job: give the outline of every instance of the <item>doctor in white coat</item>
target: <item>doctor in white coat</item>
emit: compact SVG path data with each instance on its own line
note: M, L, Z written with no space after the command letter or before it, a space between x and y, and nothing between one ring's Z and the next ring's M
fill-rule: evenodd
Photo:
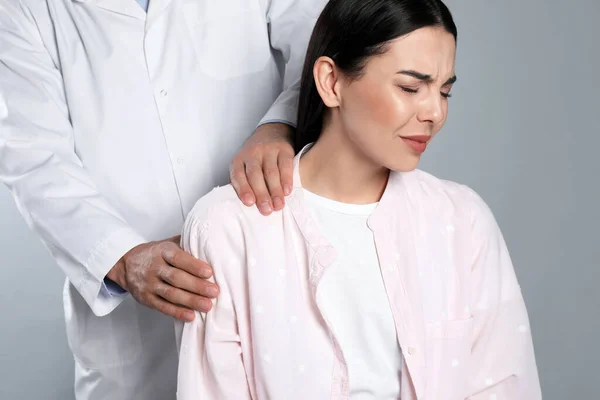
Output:
M24 219L39 236L65 274L64 305L68 340L75 359L75 391L77 400L174 400L176 388L176 351L172 317L184 320L194 316L192 310L207 311L219 290L204 280L212 274L209 267L180 250L178 234L191 207L207 191L232 179L237 192L247 205L256 204L264 215L283 207L284 195L290 186L293 152L288 136L296 117L298 82L308 37L326 0L149 0L35 0L1 0L0 5L0 180L8 186Z

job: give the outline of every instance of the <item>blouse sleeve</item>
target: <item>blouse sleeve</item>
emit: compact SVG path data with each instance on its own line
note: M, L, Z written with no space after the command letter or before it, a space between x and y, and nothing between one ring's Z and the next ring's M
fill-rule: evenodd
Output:
M218 298L214 301L213 309L207 313L196 313L194 321L180 325L178 381L177 400L194 400L251 399L247 376L242 357L241 343L237 325L236 316L226 276L223 271L227 258L227 238L218 231L221 229L211 227L207 216L195 209L187 219L182 232L182 248L212 266L214 273L214 281L219 285L220 291Z
M498 225L490 209L478 195L471 191L472 233L473 254L471 280L471 306L474 322L471 365L468 400L536 400L542 398L534 352L528 314L505 241Z

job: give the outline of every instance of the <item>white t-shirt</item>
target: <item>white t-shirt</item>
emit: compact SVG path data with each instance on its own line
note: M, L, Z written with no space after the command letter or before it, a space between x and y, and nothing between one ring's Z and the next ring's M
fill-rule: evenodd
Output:
M327 268L318 287L317 299L338 340L348 365L350 396L353 400L398 399L400 391L400 374L402 363L402 355L397 339L395 326L381 274L372 231L367 227L367 219L378 204L359 205L343 203L322 197L304 189L305 198L313 215L329 242L336 248L338 255L337 261Z

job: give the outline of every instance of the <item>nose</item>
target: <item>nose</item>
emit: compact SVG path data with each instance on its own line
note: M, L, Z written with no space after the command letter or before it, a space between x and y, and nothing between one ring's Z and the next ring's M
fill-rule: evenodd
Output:
M438 91L432 90L432 92L424 99L420 105L418 116L419 121L436 125L444 121L445 108L443 104L444 100L441 95Z

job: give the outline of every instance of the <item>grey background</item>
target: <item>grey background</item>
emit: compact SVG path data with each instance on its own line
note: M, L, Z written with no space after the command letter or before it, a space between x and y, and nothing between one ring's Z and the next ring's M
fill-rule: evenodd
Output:
M596 25L600 16L600 2L596 0L555 1L545 0L452 0L447 2L455 17L459 30L457 73L459 77L451 103L448 123L426 155L420 167L441 177L468 184L480 193L494 211L508 243L529 310L544 398L550 400L577 399L598 399L597 383L600 329L599 251L600 201L599 163L595 157L600 149L599 127L600 105L600 34ZM62 275L34 234L30 232L19 215L8 192L3 187L0 191L0 263L2 272L0 298L0 398L4 400L72 400L72 360L66 343L61 300Z

